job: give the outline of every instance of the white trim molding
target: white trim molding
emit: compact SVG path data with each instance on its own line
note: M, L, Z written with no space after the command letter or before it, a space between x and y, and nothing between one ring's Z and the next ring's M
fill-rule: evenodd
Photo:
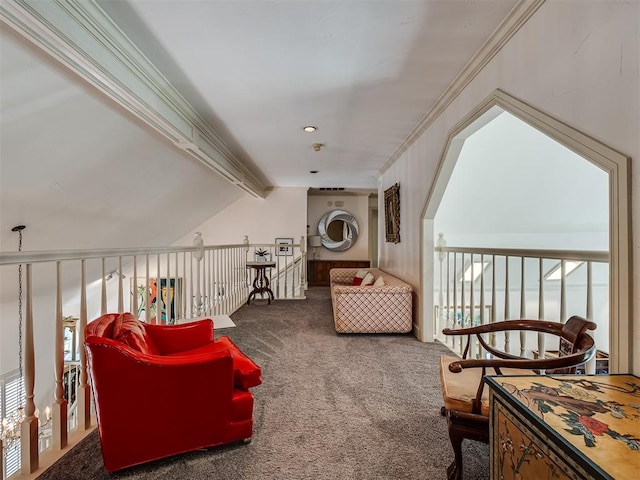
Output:
M609 278L610 373L630 373L633 362L632 339L632 276L631 261L632 253L631 230L631 159L623 154L500 90L496 90L449 132L437 169L435 179L431 187L421 216L423 223L421 244L423 264L434 257L434 218L465 140L473 133L496 117L501 111L507 111L600 168L609 175L609 253L610 257ZM433 312L434 272L423 267L421 283L424 302L419 321L420 338L429 341L433 329L427 328Z
M405 139L391 156L376 173L376 177L380 178L446 109L494 57L502 48L518 31L540 7L547 0L521 0L512 10L443 93L414 129Z
M173 143L177 147L187 152L203 164L253 196L262 198L266 197L265 186L228 147L223 140L188 103L151 62L129 39L93 0L60 0L52 1L30 0L0 0L0 20L36 45Z

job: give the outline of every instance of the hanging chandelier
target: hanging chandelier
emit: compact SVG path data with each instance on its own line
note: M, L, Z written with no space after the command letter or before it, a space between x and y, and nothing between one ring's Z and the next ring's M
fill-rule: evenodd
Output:
M19 408L7 417L2 419L2 425L0 433L0 437L3 447L9 449L15 441L20 439L20 435L21 425L25 418L24 407L20 406Z
M4 448L9 448L14 442L20 438L21 426L25 418L24 407L24 398L22 352L22 329L23 325L22 302L22 264L19 264L18 269L18 325L19 347L19 379L20 383L19 388L20 395L18 408L6 417L2 419L0 433L0 439ZM18 232L18 252L22 252L22 231L26 228L23 224L12 228L12 232Z
M19 359L18 378L19 403L18 408L3 418L0 424L0 440L4 449L8 449L12 447L14 443L20 439L21 435L21 426L25 419L25 399L23 371L23 305L22 307L23 293L22 264L18 265L18 321L19 351L18 355ZM18 232L18 252L22 252L22 231L26 228L23 224L12 228L12 232ZM45 422L38 420L40 428L49 424L51 420L51 409L47 406L45 413ZM36 408L35 417L39 417L39 412Z

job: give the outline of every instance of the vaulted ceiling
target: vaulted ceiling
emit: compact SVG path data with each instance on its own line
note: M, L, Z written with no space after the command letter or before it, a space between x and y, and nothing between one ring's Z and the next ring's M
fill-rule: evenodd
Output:
M131 94L128 108L101 86L111 81L110 93L140 80L125 76L114 63L81 75L70 61L65 65L33 44L10 16L55 2L6 1L1 13L0 154L0 250L13 250L12 225L31 224L29 249L169 244L246 193L206 166L209 159L222 164L259 196L271 187L314 187L377 188L376 175L518 2L514 0L450 1L418 0L198 1L98 0L94 2L69 1L69 5L89 6L110 22L109 49L120 52L120 41L131 42L139 60L151 64L175 94L162 100L173 108L166 118L187 112L199 121L197 130L218 146L203 160L189 151L195 141L172 140L158 131L163 122L146 118L130 106L136 98ZM81 57L88 59L93 47L86 39ZM42 37L35 14L28 25ZM69 34L62 40L80 45L80 38ZM304 125L316 125L316 133L303 132ZM319 152L311 148L314 143L323 144Z

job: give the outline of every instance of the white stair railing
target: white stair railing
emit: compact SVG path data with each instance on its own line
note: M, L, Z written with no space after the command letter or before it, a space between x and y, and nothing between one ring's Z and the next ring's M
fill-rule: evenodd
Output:
M25 417L21 424L20 444L21 472L29 475L39 469L39 444L46 445L57 451L67 448L70 429L74 425L79 431L92 429L92 409L85 351L81 347L76 368L75 402L64 396L64 376L68 369L64 361L63 318L71 316L78 318L77 337L82 340L87 323L103 313L128 311L149 323L169 324L195 317L231 314L246 302L250 284L246 262L253 259L253 247L266 246L276 260L274 283L276 299L303 298L306 285L306 258L304 238L298 243L251 245L247 239L243 244L206 246L198 242L186 247L141 248L34 252L0 252L0 275L10 279L19 265L25 266L25 311L23 341L24 370L23 375ZM38 328L39 342L45 337L51 338L52 347L46 356L38 357L35 347L34 315L39 326L45 325L47 334ZM46 405L52 405L52 419L46 426L47 441L43 443L36 410L44 413ZM44 371L44 365L54 365L54 376L37 375L36 364ZM1 338L3 349L15 349L16 338ZM55 302L50 305L40 292L47 292L54 287ZM0 478L3 480L17 472L0 468ZM0 446L4 458L8 438ZM13 305L3 304L4 308L13 309ZM10 416L13 412L3 411L3 415ZM34 392L39 392L37 401Z
M608 292L608 271L609 253L605 251L518 249L496 248L448 247L441 233L435 247L440 268L434 331L434 335L455 351L463 353L462 337L440 335L443 327L455 329L507 319L530 318L565 322L573 314L581 315L599 324L599 329L608 329L609 318L594 319L594 311L606 311L606 307L594 309L594 285L598 284L601 290ZM535 344L531 344L526 332L520 331L519 346L521 356L533 352L538 356L553 355L547 349L545 334L538 334ZM504 352L513 350L513 339L506 335L493 335L487 340L492 347L502 340ZM479 344L474 344L469 351L478 358L486 354ZM519 297L519 312L514 314L510 303ZM595 358L585 367L588 373L595 372ZM599 265L600 273L597 283L594 278L593 265ZM606 354L608 346L603 343L597 347ZM602 307L607 300L600 297L598 307ZM484 281L490 270L491 282ZM570 261L574 268L570 271L567 267ZM516 286L512 279L519 278Z

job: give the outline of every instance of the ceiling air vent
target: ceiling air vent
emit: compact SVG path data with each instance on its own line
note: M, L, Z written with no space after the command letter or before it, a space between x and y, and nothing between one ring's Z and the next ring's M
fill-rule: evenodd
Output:
M346 189L343 187L320 187L319 190L322 191L343 191Z

